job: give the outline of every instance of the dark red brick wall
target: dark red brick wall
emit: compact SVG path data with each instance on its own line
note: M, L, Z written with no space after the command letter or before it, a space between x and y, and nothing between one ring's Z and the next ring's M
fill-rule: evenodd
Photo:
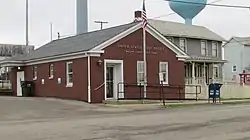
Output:
M134 53L130 53L126 52L126 49L117 47L120 45L126 44L127 45L135 45L142 46L142 30L139 30L124 38L113 44L105 49L105 53L99 58L92 58L91 60L92 68L91 66L92 73L91 75L92 79L91 83L92 89L104 83L104 63L100 66L97 65L97 61L106 59L123 60L124 70L124 82L128 84L124 91L126 91L125 96L130 97L135 97L139 96L139 88L136 86L129 86L129 84L137 84L137 61L143 61L143 54ZM184 62L176 60L176 54L166 47L160 42L155 38L149 34L147 34L147 46L154 46L161 49L155 54L151 53L147 55L148 64L148 82L155 85L159 84L159 79L158 75L159 71L159 61L165 61L169 62L169 85L180 85L184 86ZM92 102L101 102L104 98L104 85L100 89L92 91ZM179 98L178 89L163 88L167 98ZM158 88L152 87L151 90L149 86L148 90L153 92L147 94L149 98L159 98L159 92ZM180 97L184 99L184 94L181 94ZM136 48L132 50L138 51Z
M87 58L80 58L82 59L77 59L73 60L56 62L52 63L53 65L54 63L54 77L53 79L49 79L49 63L36 65L38 66L38 75L37 80L33 80L33 66L28 66L24 67L25 75L25 80L28 81L34 81L35 85L35 94L36 96L45 97L54 97L70 99L88 101L87 92ZM66 87L66 63L70 61L73 62L73 87ZM12 84L13 90L16 96L16 80L12 80ZM16 70L13 70L12 75L12 79L16 79ZM62 82L61 84L58 84L58 78L61 78ZM43 86L42 81L42 80L43 78L45 82Z

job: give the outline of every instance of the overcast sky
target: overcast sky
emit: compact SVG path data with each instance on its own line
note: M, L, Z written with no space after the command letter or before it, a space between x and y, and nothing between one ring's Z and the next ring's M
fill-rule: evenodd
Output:
M64 36L75 34L76 27L75 24L76 19L75 10L76 12L75 0L30 0L30 11L29 18L30 16L29 24L30 22L29 30L30 36L29 40L31 44L36 46L36 48L50 41L50 22L53 22L53 37L55 40L58 32L59 32ZM205 26L228 40L231 36L250 36L250 10L246 9L226 8L207 6L198 16L194 18L193 24ZM100 29L100 25L93 22L96 20L102 20L110 22L104 25L105 28L130 22L133 20L133 15L135 10L141 10L142 4L142 0L89 0L89 30L96 30ZM25 44L25 0L0 0L1 4L0 5L0 43L17 44ZM168 3L163 0L146 0L147 4L146 5L148 18L152 18L171 13L173 12L169 7ZM215 4L245 5L250 6L250 0L223 0ZM173 15L159 18L157 19L180 22L184 23L184 20L176 14ZM208 0L208 2L212 2L216 0Z

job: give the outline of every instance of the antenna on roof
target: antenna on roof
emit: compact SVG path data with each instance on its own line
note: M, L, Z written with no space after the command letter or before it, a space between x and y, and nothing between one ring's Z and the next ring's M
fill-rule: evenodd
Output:
M109 22L103 21L95 21L95 23L99 23L101 26L101 31L103 28L103 24L107 24Z

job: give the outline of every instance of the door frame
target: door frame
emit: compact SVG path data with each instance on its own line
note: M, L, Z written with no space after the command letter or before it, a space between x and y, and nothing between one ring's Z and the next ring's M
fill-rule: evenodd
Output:
M110 99L117 99L117 91L118 93L117 88L118 90L117 85L118 84L117 81L116 75L117 71L117 65L120 65L121 66L120 71L121 75L120 79L122 79L118 82L124 82L123 64L123 60L116 60L104 59L104 87L105 85L104 92L104 98L105 100ZM107 89L106 73L107 65L109 64L113 64L114 66L114 85L113 87L115 92L114 93L114 98L107 98L107 91L106 87ZM123 91L124 87L122 84L122 89ZM124 96L123 94L122 96Z
M16 88L17 86L17 97L22 97L23 95L22 90L21 83L20 79L22 75L23 79L24 82L25 78L25 74L24 71L18 71L17 74L16 78L17 82L16 84L17 84ZM18 85L19 82L20 85Z

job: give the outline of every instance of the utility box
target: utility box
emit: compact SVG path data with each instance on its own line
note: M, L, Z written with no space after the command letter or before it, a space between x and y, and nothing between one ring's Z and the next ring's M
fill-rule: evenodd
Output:
M220 101L221 97L220 94L221 96L221 88L223 84L217 83L212 83L210 84L209 85L208 91L209 90L208 92L209 96L208 94L209 98L209 103L211 98L212 100L213 98L213 103L216 103L216 99L219 99L219 103L221 100Z

